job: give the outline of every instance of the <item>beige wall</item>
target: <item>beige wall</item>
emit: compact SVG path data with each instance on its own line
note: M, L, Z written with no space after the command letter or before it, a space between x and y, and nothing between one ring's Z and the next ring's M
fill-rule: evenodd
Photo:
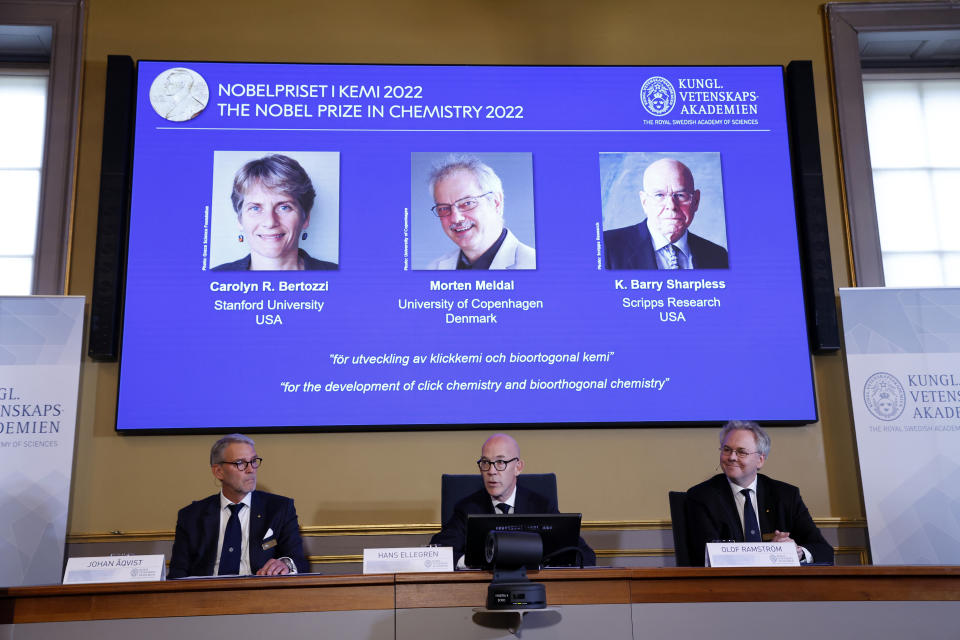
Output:
M106 55L127 54L135 58L303 62L573 64L784 64L794 59L812 59L814 66L834 276L839 287L850 283L828 83L824 23L819 0L717 2L713 0L671 2L492 0L321 2L309 0L132 2L128 0L88 0L76 201L69 280L70 294L90 295L93 271ZM258 435L258 452L265 458L260 487L296 497L303 525L437 522L440 472L472 473L483 433L465 432ZM114 433L117 365L84 362L70 534L172 530L177 508L216 490L206 462L211 435L121 437ZM604 429L600 430L529 430L518 434L530 472L557 471L563 509L583 511L586 521L668 520L667 490L685 488L712 474L717 462L715 432L709 429ZM765 471L799 485L814 517L862 518L862 511L842 356L830 355L813 358L821 422L807 427L773 429L774 448Z

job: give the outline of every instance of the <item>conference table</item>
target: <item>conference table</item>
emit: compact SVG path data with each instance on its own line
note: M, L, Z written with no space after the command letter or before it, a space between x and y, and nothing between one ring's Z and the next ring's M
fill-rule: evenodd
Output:
M471 572L362 575L317 575L193 579L172 581L0 588L0 640L96 638L100 639L239 638L361 638L365 639L476 638L679 639L697 637L741 639L745 636L784 638L960 638L960 567L856 567L742 568L629 568L557 569L530 573L530 579L545 584L548 609L523 613L484 610L490 572Z

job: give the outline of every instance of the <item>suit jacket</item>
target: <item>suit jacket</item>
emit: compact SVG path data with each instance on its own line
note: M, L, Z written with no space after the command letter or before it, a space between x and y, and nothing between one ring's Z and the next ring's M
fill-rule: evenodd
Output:
M453 554L455 563L465 552L467 525L467 514L497 514L491 499L486 489L482 488L457 503L449 520L443 524L441 531L433 536L430 543L436 545L453 547ZM548 514L559 513L557 502L533 491L518 486L514 506L514 514ZM577 543L583 555L584 566L596 566L596 555L581 537Z
M508 230L503 242L489 268L491 270L514 269L536 269L536 251L531 247L520 242L516 236ZM457 249L433 261L428 265L426 269L437 270L456 270L461 250Z
M302 249L298 249L299 256L304 262L304 270L338 270L338 264L313 258ZM235 261L219 265L210 269L213 271L245 271L250 269L251 259L250 254Z
M689 489L686 495L686 509L689 555L693 566L704 566L704 545L708 542L719 540L744 541L743 530L730 486L725 475L721 473ZM814 563L833 563L834 551L814 523L795 486L758 474L757 492L758 519L762 535L778 530L789 532L792 539L812 553Z
M606 269L651 270L657 270L658 266L646 218L640 222L632 226L604 231L605 263ZM728 269L728 252L722 247L688 231L688 243L693 259L694 269Z
M251 497L249 528L249 551L251 571L255 573L271 558L289 557L293 560L299 572L309 572L310 568L303 551L298 522L293 500L279 495L254 490ZM178 578L190 576L208 576L213 574L220 531L220 494L218 493L181 509L178 513L175 537L168 574L168 578ZM277 544L264 550L264 536L271 528L273 533L266 543L275 540Z

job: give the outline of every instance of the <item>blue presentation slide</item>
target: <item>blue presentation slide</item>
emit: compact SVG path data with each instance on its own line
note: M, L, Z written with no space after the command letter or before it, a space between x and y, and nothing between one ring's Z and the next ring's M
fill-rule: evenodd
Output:
M118 431L299 429L314 430L453 428L474 425L679 425L737 418L802 423L817 420L804 310L782 67L548 67L332 65L139 61L136 118L117 426Z

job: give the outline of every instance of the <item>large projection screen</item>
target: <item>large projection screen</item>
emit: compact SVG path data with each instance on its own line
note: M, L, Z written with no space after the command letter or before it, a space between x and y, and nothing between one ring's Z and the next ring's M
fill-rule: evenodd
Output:
M330 65L139 61L135 139L117 423L120 432L295 429L314 430L453 428L486 425L600 426L714 423L735 417L792 424L817 420L806 330L781 67L539 67ZM436 203L451 215L436 217Z

